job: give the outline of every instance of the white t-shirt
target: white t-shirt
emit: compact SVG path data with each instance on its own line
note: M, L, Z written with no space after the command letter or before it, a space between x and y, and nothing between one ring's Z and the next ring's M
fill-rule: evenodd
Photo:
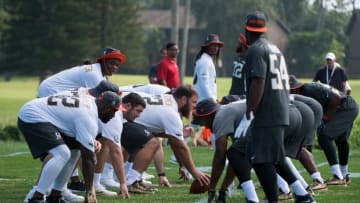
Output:
M171 91L170 88L167 87L162 85L156 84L134 84L136 85L123 86L119 87L120 90L124 92L128 91L133 92L133 91L142 92L153 95L157 95L166 93Z
M196 83L194 84L194 88L195 88L198 94L198 102L208 98L212 98L215 102L217 100L217 96L216 75L216 71L215 66L211 57L211 56L206 53L203 53L200 58L200 59L196 61L194 73L194 80L196 77Z
M86 148L93 152L94 152L94 141L98 132L98 117L97 108L94 97L93 97L88 94L86 89L81 88L79 91L72 92L68 91L63 92L47 97L35 99L28 102L20 109L18 116L21 120L28 123L49 122L60 129L59 130L68 136L73 137Z
M121 136L123 128L123 115L122 111L117 111L112 119L106 123L104 123L99 120L99 126L100 130L102 133L102 137L103 137L111 141L120 147L121 145Z
M146 107L140 115L135 121L136 122L145 126L146 126L149 131L153 133L164 133L167 135L173 136L180 140L184 141L183 132L183 126L182 121L180 115L178 111L178 107L176 102L172 95L168 94L152 95L140 92L135 92L143 97L146 103Z
M62 71L49 77L40 83L37 96L40 97L45 97L62 91L75 89L81 87L85 87L92 88L97 86L102 80L106 80L101 71L101 67L99 63L94 64L78 66L68 69Z

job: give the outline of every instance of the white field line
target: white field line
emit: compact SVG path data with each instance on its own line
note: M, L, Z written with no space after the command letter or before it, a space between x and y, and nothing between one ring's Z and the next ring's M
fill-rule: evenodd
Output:
M0 155L0 157L13 157L25 154L29 154L29 152L27 151L23 151L25 152L16 152L4 155Z

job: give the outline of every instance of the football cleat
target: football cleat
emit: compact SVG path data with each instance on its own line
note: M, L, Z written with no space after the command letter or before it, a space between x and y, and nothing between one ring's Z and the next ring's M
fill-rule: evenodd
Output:
M320 191L318 192L323 191L327 191L328 189L326 184L325 183L321 183L321 182L315 179L314 181L313 179L313 182L310 186L311 190L314 191Z
M329 179L324 182L328 185L333 185L342 186L346 187L347 186L346 181L345 179L341 179L336 176L337 175L333 175L332 178Z
M113 178L101 178L100 183L107 188L121 189L120 188L120 183L116 182Z
M298 203L316 203L316 202L310 194L306 194L308 195L300 196L295 195L295 201L293 202Z
M97 195L112 196L117 196L117 193L112 191L107 190L103 185L99 184L100 185L95 185L95 191Z
M24 203L30 203L30 201L29 201L33 196L36 190L36 186L33 186L33 187L27 194L24 200Z
M65 189L62 193L62 195L65 201L70 202L84 202L84 197L79 195L77 195L73 193L68 189Z
M85 184L83 182L79 181L80 182L71 182L67 184L67 188L73 192L84 192L85 190Z

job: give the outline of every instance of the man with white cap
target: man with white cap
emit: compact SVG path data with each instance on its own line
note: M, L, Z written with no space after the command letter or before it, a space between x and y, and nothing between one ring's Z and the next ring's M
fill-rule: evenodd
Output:
M320 81L322 83L327 84L333 87L346 94L347 90L347 77L344 69L339 66L341 65L337 63L335 54L331 52L330 52L325 55L326 64L325 66L317 71L314 78L313 79L314 82Z

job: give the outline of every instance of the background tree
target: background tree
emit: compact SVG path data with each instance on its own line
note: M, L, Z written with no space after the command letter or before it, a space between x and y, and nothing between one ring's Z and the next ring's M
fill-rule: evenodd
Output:
M43 78L49 71L53 73L62 69L71 67L80 63L84 57L89 57L94 58L102 53L104 46L112 46L118 48L128 56L128 59L125 67L139 67L145 63L144 50L142 45L141 28L136 22L137 13L140 8L135 1L127 0L112 1L80 0L76 1L66 0L54 0L50 1L38 0L4 0L3 9L12 16L5 24L9 27L4 32L1 39L2 48L4 55L0 63L2 72L11 70L22 73L36 73Z
M232 70L233 59L236 55L235 50L240 31L244 33L244 28L245 18L248 13L252 11L260 10L264 12L268 18L272 18L276 10L274 10L276 1L272 0L265 1L259 0L244 0L240 1L236 0L227 0L225 4L223 0L210 0L205 2L201 0L192 0L191 8L196 17L199 24L206 23L206 28L202 33L202 37L199 39L204 39L207 34L213 33L218 34L225 45L223 49L221 49L221 53L224 70L221 72L227 72L227 76ZM203 42L202 40L199 44Z

